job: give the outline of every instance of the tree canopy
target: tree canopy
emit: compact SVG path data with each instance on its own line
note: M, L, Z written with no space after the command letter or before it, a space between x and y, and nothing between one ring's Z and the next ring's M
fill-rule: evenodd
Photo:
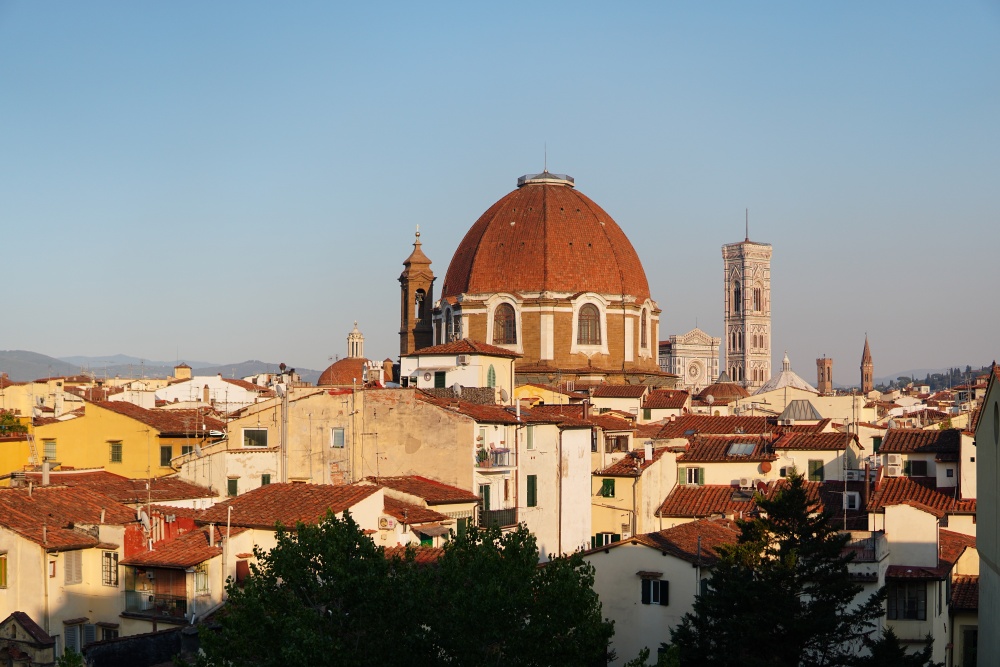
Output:
M524 526L510 532L473 527L447 544L440 559L434 564L418 564L411 549L404 558L388 558L345 512L343 520L331 515L317 525L299 525L293 530L278 529L276 547L268 552L255 549L257 561L243 586L227 582L228 601L216 628L203 631L201 665L250 665L254 666L407 664L412 665L578 665L604 661L613 623L602 619L600 602L593 588L593 569L578 555L559 558L539 567L536 540Z
M761 667L816 667L848 664L861 646L861 638L874 629L874 620L881 616L884 593L880 591L861 601L855 600L864 588L852 580L847 568L851 557L843 553L849 535L838 533L828 514L816 512L818 501L810 501L807 487L800 475L793 474L786 487L771 499L757 498L762 514L757 518L738 522L742 533L735 544L719 548L720 559L711 572L706 591L696 598L694 608L671 633L671 642L678 650L682 665Z

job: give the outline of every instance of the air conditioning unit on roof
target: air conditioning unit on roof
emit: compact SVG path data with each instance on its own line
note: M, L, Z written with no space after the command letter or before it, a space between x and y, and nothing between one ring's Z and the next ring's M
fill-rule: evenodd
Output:
M901 475L902 471L901 466L891 466L893 465L887 467L886 475L889 477L897 477Z
M469 365L471 361L470 356L465 354L462 354L457 357L458 364L464 366Z
M745 489L750 488L750 483L751 485L749 478L741 478L740 481L740 487L741 489Z
M900 454L888 454L888 465L893 466L902 466L902 458Z

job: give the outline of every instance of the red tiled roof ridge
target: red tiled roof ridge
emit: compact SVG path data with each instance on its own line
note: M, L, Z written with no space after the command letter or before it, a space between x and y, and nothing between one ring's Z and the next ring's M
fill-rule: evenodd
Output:
M512 358L519 358L523 355L512 350L497 346L473 339L465 338L459 340L418 349L406 356L438 355L467 354L479 354Z

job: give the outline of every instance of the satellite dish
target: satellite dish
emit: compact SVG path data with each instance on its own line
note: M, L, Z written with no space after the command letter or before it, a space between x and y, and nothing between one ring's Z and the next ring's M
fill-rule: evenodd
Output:
M278 397L283 398L285 395L285 389L283 385L281 384L276 384L275 386L275 390Z
M713 395L709 394L704 398L706 404L710 405L714 404L715 399Z
M203 451L199 445L195 443L194 448L194 453L196 457L197 458L201 458L203 455Z
M457 382L452 385L452 390L455 396L460 398L462 394L462 385Z
M500 397L502 402L506 403L509 399L509 395L505 388L501 388L500 391Z
M144 510L140 509L138 512L138 517L143 526L146 531L150 530L151 526L150 521L148 516Z

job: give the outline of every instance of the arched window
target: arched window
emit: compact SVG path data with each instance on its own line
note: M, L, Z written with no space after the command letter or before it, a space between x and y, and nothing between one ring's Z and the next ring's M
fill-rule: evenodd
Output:
M513 307L507 303L502 303L494 310L493 337L493 344L517 344L516 319L516 314Z
M740 281L734 281L733 298L733 312L737 314L741 312L741 305L742 294Z
M422 289L418 289L415 294L415 318L418 320L422 320L425 315L425 310L426 292Z
M487 387L492 388L496 386L496 373L493 365L491 364L488 369L487 376Z
M640 334L640 346L644 349L648 347L647 318L647 312L644 308L641 313Z
M450 309L445 311L444 321L445 329L445 342L451 342L454 338L454 321L452 317L451 311Z
M577 343L583 345L599 345L601 342L601 331L600 312L596 306L588 303L583 305L579 310L578 323L578 336Z
M462 331L462 322L460 314L454 314L452 320L453 318L453 323L452 328L453 328L451 340L461 340L463 336Z
M760 287L755 287L753 293L753 305L754 311L762 311L762 291Z

